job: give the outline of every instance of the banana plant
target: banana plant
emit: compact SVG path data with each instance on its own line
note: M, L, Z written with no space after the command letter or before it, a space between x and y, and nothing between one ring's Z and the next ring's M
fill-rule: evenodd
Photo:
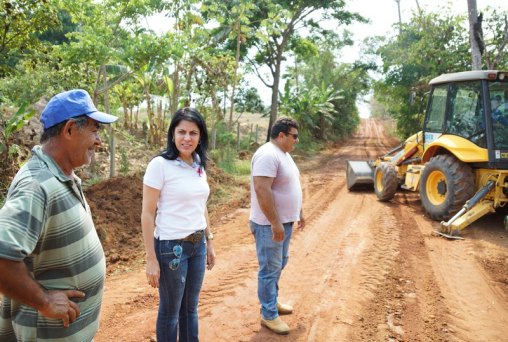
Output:
M303 89L297 92L291 90L291 82L287 81L285 85L283 93L279 95L280 101L280 109L282 113L296 119L300 124L303 137L307 134L320 139L324 139L326 130L333 124L334 117L338 114L335 109L333 102L343 98L340 94L331 87L326 87L324 83L319 87L314 86L309 89Z

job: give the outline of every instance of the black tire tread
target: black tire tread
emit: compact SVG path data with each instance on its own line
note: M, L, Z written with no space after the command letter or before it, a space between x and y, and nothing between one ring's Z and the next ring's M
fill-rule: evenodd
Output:
M399 185L399 181L396 169L391 163L381 162L376 168L374 176L374 189L379 201L385 202L390 200L394 197ZM382 172L382 183L383 187L382 189L378 189L376 182L378 172Z
M422 173L420 181L420 196L422 204L426 212L432 219L440 221L447 220L460 210L466 201L470 199L474 194L476 189L474 175L471 167L467 164L458 160L454 155L443 154L434 157L427 163ZM438 206L433 205L427 197L426 186L426 182L428 177L433 170L439 170L446 176L447 190L447 197L445 201L442 205Z

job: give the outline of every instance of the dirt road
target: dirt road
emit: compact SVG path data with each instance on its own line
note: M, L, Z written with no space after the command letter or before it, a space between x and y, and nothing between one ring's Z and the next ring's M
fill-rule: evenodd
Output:
M464 231L464 241L450 241L431 235L438 224L425 217L417 195L413 193L400 193L389 203L378 202L373 191L350 192L345 188L345 159L367 160L385 152L396 143L387 136L381 124L371 119L364 120L355 138L345 144L306 160L297 160L303 174L304 205L308 225L304 231L296 231L291 244L289 263L280 281L280 299L295 306L294 314L283 317L292 330L288 336L278 336L261 327L257 294L257 263L253 239L248 228L248 208L232 208L230 213L213 226L218 263L212 271L207 271L200 301L200 336L202 341L502 341L508 341L508 236L502 225L503 214L495 214L483 219ZM100 332L95 341L155 341L155 324L158 296L147 284L142 265L132 271L108 277Z

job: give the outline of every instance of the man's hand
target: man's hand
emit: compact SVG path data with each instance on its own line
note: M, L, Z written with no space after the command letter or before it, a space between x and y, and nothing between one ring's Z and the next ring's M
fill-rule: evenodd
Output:
M305 219L302 214L300 217L300 221L299 219L298 224L297 226L298 230L302 230L304 229L306 224Z
M8 274L10 277L0 277L0 292L9 297L23 304L34 308L42 315L49 318L62 319L65 327L68 327L70 323L74 322L80 314L80 309L78 305L69 298L84 298L86 294L78 290L44 290L42 286L32 278L23 261L14 261L0 258L0 275Z
M74 322L80 314L80 309L78 305L69 298L81 298L85 297L85 293L77 290L65 290L63 291L48 291L46 294L46 304L43 308L39 308L38 311L45 317L57 319L62 319L64 327L68 327L70 323Z
M273 235L272 240L276 242L282 242L284 239L285 235L285 231L283 226L282 223L279 223L275 225L272 225L272 231Z

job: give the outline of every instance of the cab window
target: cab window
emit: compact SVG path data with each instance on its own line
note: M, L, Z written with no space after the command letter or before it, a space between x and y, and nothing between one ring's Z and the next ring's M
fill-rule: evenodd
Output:
M431 95L430 100L427 117L424 125L425 131L432 132L442 132L443 125L445 117L446 107L447 90L447 86L445 85L443 86L438 86L434 87Z
M473 82L463 82L451 84L449 91L449 111L446 122L446 133L457 135L465 138L482 147L486 147L485 131L484 114L484 110L482 104L481 81L475 81Z

